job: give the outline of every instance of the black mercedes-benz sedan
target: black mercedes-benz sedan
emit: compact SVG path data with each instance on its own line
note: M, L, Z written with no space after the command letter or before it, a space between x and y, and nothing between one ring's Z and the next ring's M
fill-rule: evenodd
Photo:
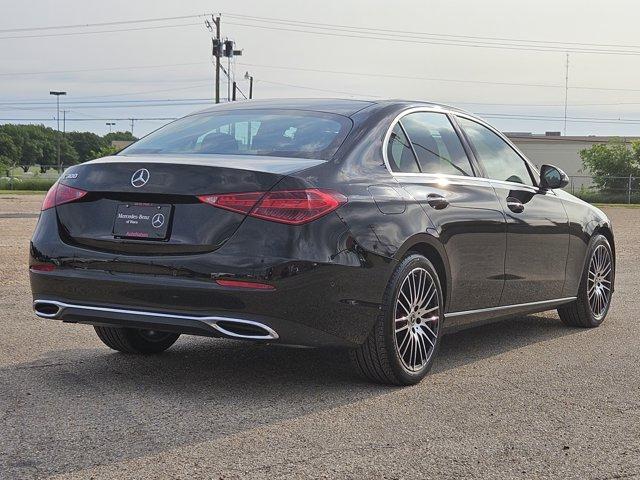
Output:
M568 176L551 164L536 168L501 133L475 116L445 105L400 101L322 100L255 101L222 105L184 117L143 138L120 153L69 168L47 194L31 244L29 265L35 312L39 317L93 325L99 338L110 348L127 353L151 354L166 350L183 334L309 346L349 347L355 367L370 380L392 384L415 384L429 371L444 333L502 317L556 309L565 325L596 328L607 316L614 287L615 249L610 221L600 210L564 192Z

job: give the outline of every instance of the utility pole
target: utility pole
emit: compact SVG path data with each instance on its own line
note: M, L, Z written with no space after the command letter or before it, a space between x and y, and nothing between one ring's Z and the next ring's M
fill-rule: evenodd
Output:
M56 96L57 110L57 136L56 134L57 142L57 166L59 173L61 170L60 143L60 99L59 101L60 96L66 95L66 92L62 91L50 91L50 95Z
M216 60L215 83L216 83L215 90L215 99L216 103L220 103L220 47L221 37L220 39L221 31L221 18L219 15L214 21L216 28L216 42L217 42L215 51L216 53Z
M567 131L567 120L568 98L568 93L569 85L568 87L569 79L569 53L566 53L566 58L565 91L564 114L564 131L563 133L566 137Z
M226 58L228 62L227 69L227 79L228 101L231 101L231 81L232 77L231 72L231 58L230 56Z
M135 119L133 118L132 118L130 120L131 129L130 127L131 135L133 136L134 127L134 123Z
M224 70L221 64L221 60L224 56L228 59L228 63L226 73L228 81L227 92L227 100L230 101L232 96L231 89L233 78L231 71L231 58L237 55L242 55L242 50L234 50L235 42L227 38L223 41L221 37L221 13L216 16L211 15L211 21L205 20L205 26L213 35L214 31L216 36L212 36L212 55L215 59L215 103L220 103L220 78L221 70Z
M215 27L215 36L212 40L212 54L215 59L215 103L220 103L220 59L222 55L221 28L221 17L220 14L217 16L211 16L211 20ZM205 19L205 25L209 31L213 33L214 29L209 21Z
M66 133L66 111L68 110L62 110L63 116L63 139Z
M245 74L244 78L248 80L249 80L249 99L252 99L253 87L253 76L249 74L248 70Z

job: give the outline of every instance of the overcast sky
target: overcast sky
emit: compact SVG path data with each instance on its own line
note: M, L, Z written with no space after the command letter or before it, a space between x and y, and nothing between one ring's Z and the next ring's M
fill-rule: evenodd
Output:
M563 131L564 104L566 47L583 51L570 53L568 112L567 134L640 135L640 35L637 27L640 16L640 3L633 1L586 2L582 0L536 1L333 0L313 1L289 0L247 0L240 2L145 0L0 0L0 119L52 119L43 123L55 127L55 100L47 93L55 88L69 92L62 104L67 113L67 130L89 130L105 134L107 119L175 117L206 107L213 94L213 68L210 57L210 34L204 26L204 17L70 29L49 29L45 27L195 15L222 11L222 34L235 40L245 53L236 59L235 74L243 91L249 88L242 76L247 69L255 77L254 98L295 97L401 98L445 102L478 113L504 131ZM133 132L140 136L160 126L166 121L137 120ZM499 38L514 48L481 48L479 42L496 42L476 37ZM585 118L639 120L635 123L584 121ZM127 120L115 120L118 131L131 128ZM283 19L322 24L317 26L283 23ZM583 50L616 51L626 54L590 53ZM192 105L165 105L181 98ZM349 26L338 37L335 25ZM352 27L376 29L360 33ZM257 16L264 21L231 15ZM520 50L523 43L536 50ZM468 37L436 37L432 34ZM445 45L454 42L473 46ZM535 120L531 116L554 117ZM124 105L114 101L134 101Z

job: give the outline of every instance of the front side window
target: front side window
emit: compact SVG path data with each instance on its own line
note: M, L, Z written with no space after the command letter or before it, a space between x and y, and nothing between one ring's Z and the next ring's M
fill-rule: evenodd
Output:
M327 160L332 157L351 129L352 121L344 116L317 112L293 111L271 109L255 110L248 109L231 111L211 111L188 116L171 123L142 139L121 152L125 155L164 154L171 155L212 154L274 156L308 158Z
M483 166L489 178L497 180L524 184L527 185L533 185L530 172L524 161L505 141L492 131L486 127L476 122L462 117L458 117L459 122L470 142L479 161Z
M473 172L469 160L457 134L447 116L443 113L429 112L415 112L402 117L401 123L407 133L417 157L422 173L459 175L472 176Z

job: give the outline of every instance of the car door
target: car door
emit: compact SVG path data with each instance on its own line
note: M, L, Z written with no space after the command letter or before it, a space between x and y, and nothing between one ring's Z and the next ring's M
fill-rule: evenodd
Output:
M569 245L569 226L567 214L560 198L551 190L540 189L532 167L499 133L487 125L469 117L458 115L457 120L464 133L479 164L495 190L505 215L507 226L507 242L505 266L505 283L500 305L512 305L561 298L565 279L565 270Z
M488 179L478 177L457 130L448 115L442 112L414 109L399 118L392 129L386 150L387 162L396 179L413 198L421 204L443 244L449 263L451 284L446 312L458 312L498 306L504 282L504 261L506 249L506 226L501 206Z

